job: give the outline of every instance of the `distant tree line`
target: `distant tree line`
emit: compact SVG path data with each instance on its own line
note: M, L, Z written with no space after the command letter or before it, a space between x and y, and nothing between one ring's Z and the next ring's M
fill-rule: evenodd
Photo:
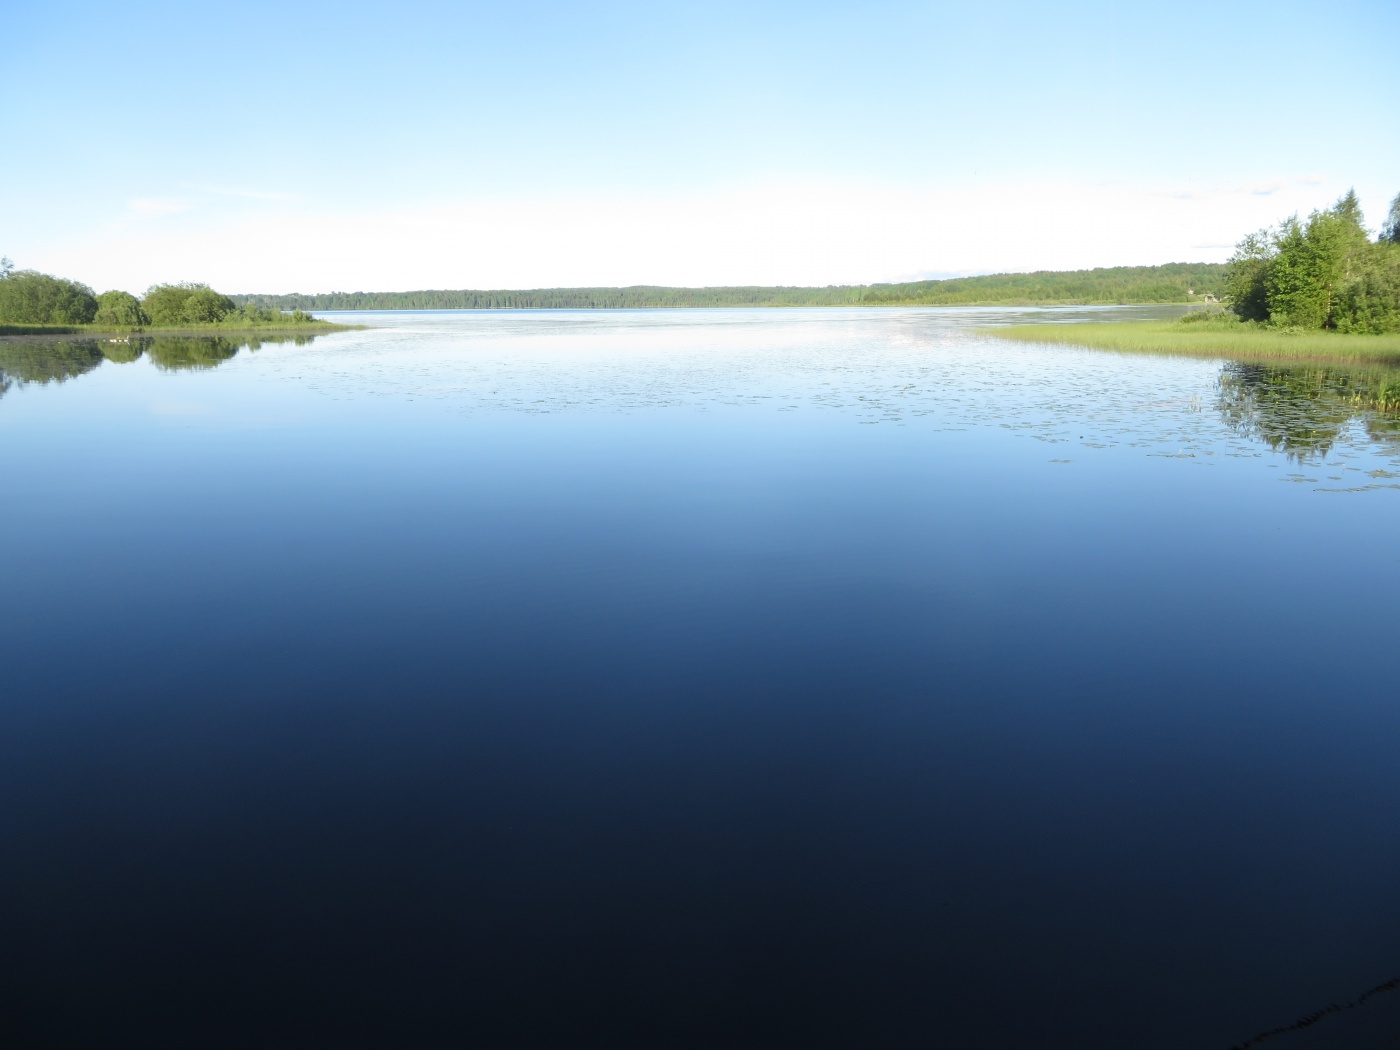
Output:
M125 291L110 290L99 295L85 284L30 270L15 270L9 259L0 259L0 324L74 326L85 325L124 328L205 326L214 324L260 326L272 324L301 324L315 319L299 311L289 314L252 304L239 304L205 284L191 283L153 285L141 299Z
M1305 221L1293 216L1276 226L1247 236L1237 246L1226 282L1232 310L1241 320L1278 327L1365 333L1400 332L1400 194L1392 202L1386 223L1375 241L1369 237L1355 193L1350 191L1331 208L1313 212Z
M910 305L1184 303L1222 289L1225 271L1224 264L1179 264L989 275L947 280L851 286L801 287L732 286L699 288L649 286L507 290L437 290L234 296L236 302L277 309L332 310L495 309L626 309L680 307L742 307Z
M235 300L275 308L363 310L484 309L627 309L673 307L728 307L858 305L857 290L848 288L750 287L677 288L656 286L503 290L426 290L402 292L370 292L234 296Z

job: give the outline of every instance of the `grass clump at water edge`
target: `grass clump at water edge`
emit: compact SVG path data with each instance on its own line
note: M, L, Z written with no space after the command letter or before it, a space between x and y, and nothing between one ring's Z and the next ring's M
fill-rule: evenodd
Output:
M1277 328L1241 321L1223 312L1196 312L1173 322L1147 321L1026 324L984 329L985 333L1021 341L1064 344L1116 351L1274 362L1400 365L1400 334L1345 334L1326 330Z

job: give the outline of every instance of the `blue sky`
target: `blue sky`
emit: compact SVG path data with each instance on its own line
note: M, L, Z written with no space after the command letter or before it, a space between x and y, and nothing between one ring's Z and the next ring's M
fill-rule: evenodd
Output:
M0 170L0 250L18 263L136 292L157 280L208 280L229 291L635 283L817 283L898 279L925 274L1220 259L1241 234L1292 212L1325 205L1354 184L1373 224L1400 188L1400 5L1392 3L1083 4L442 4L9 3L0 8L0 63L7 93Z

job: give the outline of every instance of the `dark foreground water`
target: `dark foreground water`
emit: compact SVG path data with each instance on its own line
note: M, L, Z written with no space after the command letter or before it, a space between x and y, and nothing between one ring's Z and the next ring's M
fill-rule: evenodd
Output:
M973 331L1015 311L789 311L359 315L382 328L252 348L214 342L0 344L0 1020L9 1046L814 1046L1223 1050L1400 977L1400 427L1355 405L1369 377L1006 344ZM1400 1046L1400 988L1258 1044L1273 1049Z

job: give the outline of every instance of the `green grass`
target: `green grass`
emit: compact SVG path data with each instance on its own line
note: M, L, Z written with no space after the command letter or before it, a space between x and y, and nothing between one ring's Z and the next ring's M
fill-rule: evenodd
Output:
M1064 344L1114 351L1280 363L1359 364L1400 366L1400 334L1373 335L1343 334L1326 331L1296 331L1272 329L1228 321L1209 321L1202 323L1136 321L1109 323L1039 324L1018 325L983 329L984 333L997 337L1030 342Z

